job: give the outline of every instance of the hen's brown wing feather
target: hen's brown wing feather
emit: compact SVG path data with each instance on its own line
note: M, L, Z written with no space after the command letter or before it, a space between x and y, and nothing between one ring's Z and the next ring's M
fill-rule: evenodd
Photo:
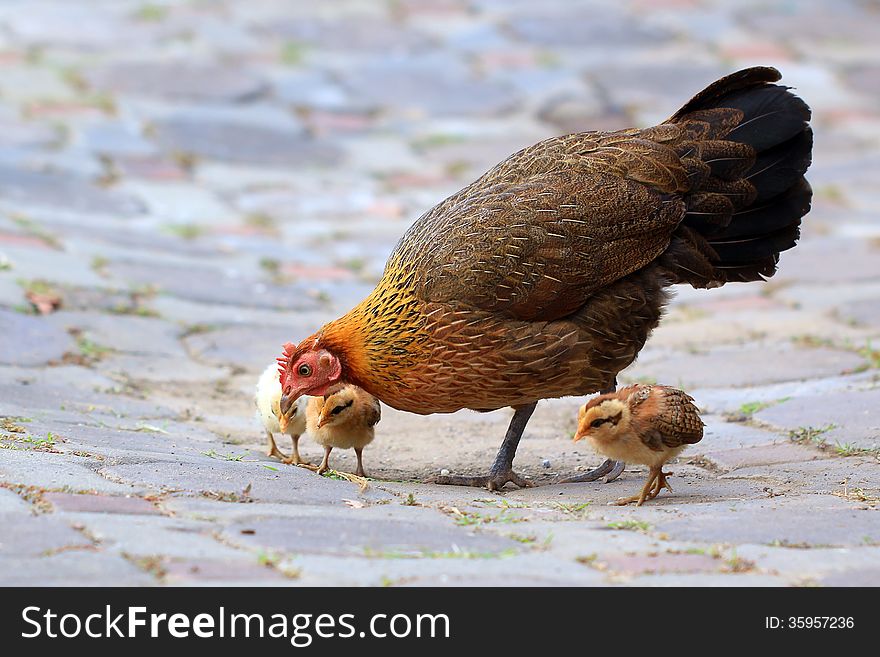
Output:
M551 321L574 313L597 290L647 265L667 248L671 235L684 216L685 207L680 195L688 186L687 174L673 149L651 139L678 138L682 135L674 125L647 130L648 140L635 130L612 133L585 133L547 140L516 153L479 179L423 216L404 237L389 262L403 262L417 274L416 292L424 301L457 303L527 321Z

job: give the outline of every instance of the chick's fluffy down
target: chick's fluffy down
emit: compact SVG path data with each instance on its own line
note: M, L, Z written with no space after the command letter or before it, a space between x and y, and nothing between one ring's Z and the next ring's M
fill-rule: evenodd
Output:
M325 447L334 447L343 449L364 447L374 439L374 428L381 416L380 404L376 398L356 386L347 386L341 390L326 397L313 397L309 399L307 410L307 430L314 440ZM339 414L333 414L332 409L341 407Z
M271 433L281 433L279 422L281 390L278 374L277 364L272 363L266 369L258 380L255 397L256 411L257 420ZM291 417L285 433L291 436L299 436L306 432L306 406L308 401L308 397L300 397L296 403L296 410Z

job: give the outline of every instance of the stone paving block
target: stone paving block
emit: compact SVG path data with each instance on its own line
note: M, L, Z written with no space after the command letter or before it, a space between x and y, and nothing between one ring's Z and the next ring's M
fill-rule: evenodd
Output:
M43 499L52 504L56 511L76 513L103 513L133 515L160 515L161 513L155 505L140 497L130 497L51 492L43 494Z
M189 118L172 118L156 123L156 137L161 147L170 152L191 153L200 157L224 161L267 166L301 168L313 166L328 166L340 163L344 157L341 149L328 141L320 140L292 131L286 131L275 128L226 122L211 122Z
M116 93L158 97L169 100L215 102L251 102L268 91L266 83L256 74L227 66L198 64L188 60L172 61L133 61L116 63L94 72L90 77L91 84L98 89Z
M724 502L691 509L688 517L658 522L654 529L665 533L674 539L726 543L748 543L829 546L856 546L871 542L880 542L880 524L871 521L872 511L859 509L851 502L828 495L807 495L795 497L780 497L764 500L746 501L735 503Z
M507 112L516 105L518 98L509 86L471 79L462 72L456 73L454 64L439 71L432 63L425 64L408 59L370 65L356 72L343 82L355 101L393 109L403 112L417 112L429 115L446 116L490 116Z
M837 376L862 366L865 361L858 355L847 351L824 348L798 349L789 344L752 344L735 347L723 347L695 353L670 353L651 360L641 359L622 373L622 379L629 380L650 378L658 382L681 387L741 386ZM724 376L720 379L718 373L724 371Z
M102 364L102 368L109 373L123 376L136 381L210 383L225 378L228 374L228 369L203 365L184 355L176 356L170 356L120 354L107 357Z
M703 414L702 419L705 424L703 440L689 448L686 454L707 454L711 452L730 450L774 444L789 440L786 434L778 433L759 427L751 426L745 423L728 421L722 417Z
M15 492L4 488L0 488L0 513L5 514L11 514L15 512L30 514L32 508L30 504L23 499Z
M859 457L835 457L833 458L802 462L779 463L770 465L758 465L741 468L725 475L720 475L722 479L746 478L756 481L765 481L773 491L786 493L814 493L833 494L843 496L845 491L858 489L880 491L880 470L875 459ZM856 501L856 497L851 498Z
M82 587L105 586L147 586L156 584L156 578L142 570L124 558L100 551L79 549L57 553L50 556L38 557L19 556L5 557L0 550L0 586L71 586Z
M880 330L880 299L875 299L842 304L837 311L839 316L846 321L853 321L876 330Z
M280 585L292 583L294 579L266 565L259 564L255 556L253 562L234 560L223 561L212 559L170 559L161 564L163 583L175 586L191 584L201 586L259 585L274 582Z
M309 517L276 519L260 519L234 524L226 529L223 535L237 544L258 548L288 552L331 555L393 557L443 555L463 553L495 556L504 551L518 550L519 544L511 540L448 526L439 515L436 522L403 521L396 519L371 518L364 520L352 517L342 521L338 518ZM332 545L328 545L327 538L331 533L335 538Z
M735 471L740 468L746 468L751 466L810 461L831 458L814 448L786 442L782 443L725 450L708 450L703 453L707 458L720 467L728 471Z
M158 287L161 292L197 302L247 306L283 310L310 310L318 307L318 303L309 297L301 286L280 286L266 283L256 279L243 277L235 270L177 265L164 266L158 269L152 264L131 262L114 262L107 267L111 275L135 285L150 285Z
M0 364L7 364L28 366L45 365L48 361L60 358L67 350L75 348L72 338L67 333L41 318L27 315L21 313L0 308L0 333L4 336L0 344Z
M753 562L758 569L767 573L809 580L819 580L829 576L842 575L847 576L851 573L878 568L880 564L880 547L822 548L777 547L745 544L736 546L737 557Z
M346 52L371 52L401 54L416 50L424 50L432 44L430 37L413 28L401 30L384 19L367 16L358 17L320 18L284 17L280 20L274 21L266 27L273 33L297 43L304 43L327 50L342 50Z
M576 48L588 50L599 49L607 53L619 50L647 48L671 38L671 34L661 28L649 25L645 22L635 22L621 12L611 11L603 11L600 16L586 8L571 9L567 7L561 11L554 12L544 11L516 16L510 22L510 27L516 35L531 43L543 46Z
M361 494L356 484L321 477L303 468L278 466L277 460L270 463L227 461L203 457L185 461L161 460L106 466L100 470L105 476L129 482L133 485L201 492L207 491L218 496L240 495L250 485L249 498L258 501L280 501L296 504L334 503L346 498L359 498ZM371 487L362 495L368 499L388 499L388 495ZM264 465L269 465L278 471L268 470Z
M862 569L854 569L830 574L820 579L818 583L823 586L838 587L875 587L880 586L880 567Z
M55 382L54 377L67 368L59 367L51 370L13 379L0 379L0 415L24 415L44 419L54 418L73 423L84 420L84 416L90 416L96 420L107 419L100 416L109 415L117 419L121 417L136 417L142 419L170 418L176 414L154 401L143 400L105 391L116 389L118 382L101 377L95 384L90 376L83 377L83 382Z
M703 554L679 554L661 553L645 555L600 555L592 563L593 567L610 573L614 575L630 575L672 573L699 573L716 572L723 569L725 564L722 560Z
M189 336L185 341L188 349L200 362L219 365L235 365L253 371L264 368L280 354L282 345L289 341L298 342L312 334L316 329L317 325L298 322L277 327L255 326L237 326Z
M825 394L859 390L871 387L873 375L868 371L863 373L773 384L750 385L743 388L719 388L699 387L688 391L695 399L703 413L728 413L735 416L743 416L743 406L758 403L770 405L805 396L821 396Z
M880 448L880 389L868 389L798 397L759 411L755 417L761 421L790 430L806 427L821 429L833 425L830 430L823 432L820 437L833 445L850 445L867 449Z
M94 472L101 463L85 458L59 454L24 450L3 450L3 458L0 462L0 481L49 489L67 489L75 491L93 491L110 494L129 494L141 492L143 488L108 480Z
M632 579L624 583L632 586L647 587L651 586L658 587L708 587L719 588L742 587L780 587L790 585L785 579L768 575L746 573L742 574L725 574L711 575L687 573L644 575Z
M69 523L54 517L44 515L23 517L19 514L3 513L0 517L0 524L4 529L0 542L0 556L5 557L40 556L60 550L69 549L92 549L93 542L71 527Z
M216 528L208 523L145 515L85 513L68 513L64 515L69 521L79 523L98 541L104 551L138 557L167 557L180 558L255 561L255 555L225 545L211 535Z
M25 170L0 165L0 194L5 200L76 212L106 214L124 217L130 217L143 214L145 208L140 200L111 190L104 190L88 181L74 176Z
M185 358L185 352L180 344L179 337L182 331L179 327L161 319L123 315L108 315L91 312L75 312L61 311L48 316L47 321L65 330L75 328L83 331L83 336L98 345L110 349L140 355L173 355Z

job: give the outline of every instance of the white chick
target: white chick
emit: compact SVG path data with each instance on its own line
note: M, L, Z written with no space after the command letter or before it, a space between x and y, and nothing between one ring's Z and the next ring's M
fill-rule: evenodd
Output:
M329 456L334 447L345 449L354 448L357 458L357 475L361 477L365 476L362 460L362 449L374 439L375 425L381 420L381 407L378 399L356 386L348 385L336 392L325 397L313 397L309 400L306 413L308 433L320 444L324 446L324 457L317 471L320 475L329 469Z
M298 449L298 442L300 437L306 430L306 407L309 397L302 397L298 399L284 423L283 428L280 420L280 399L282 393L277 366L274 362L266 368L259 379L256 388L255 401L257 418L265 429L268 442L267 456L275 456L285 463L298 465L304 463L300 456ZM291 437L293 450L290 456L285 455L276 445L274 438L274 433L286 433Z

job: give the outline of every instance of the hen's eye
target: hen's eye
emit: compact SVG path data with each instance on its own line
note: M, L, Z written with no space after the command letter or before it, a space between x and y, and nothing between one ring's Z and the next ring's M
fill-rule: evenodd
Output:
M604 420L605 419L599 419L592 421L590 425L593 428L597 428L603 424Z
M311 375L312 369L310 365L306 364L301 364L297 370L298 374L303 377L307 377Z

